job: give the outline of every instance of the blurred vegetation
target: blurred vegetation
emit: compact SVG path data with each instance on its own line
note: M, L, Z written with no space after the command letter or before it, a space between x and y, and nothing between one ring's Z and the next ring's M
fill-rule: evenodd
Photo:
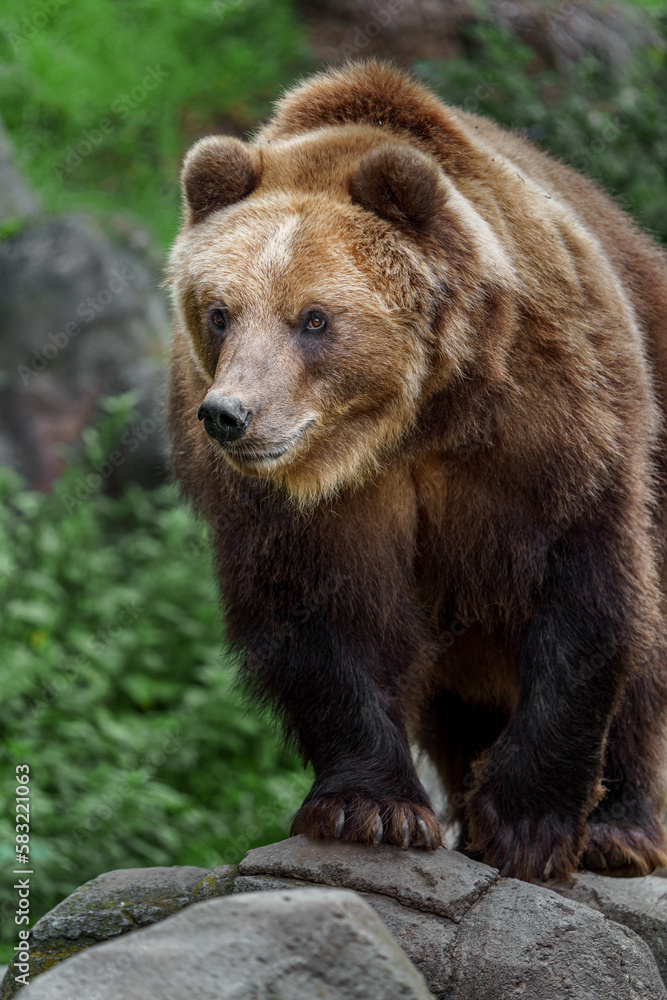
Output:
M106 401L111 413L100 429L87 429L85 455L72 463L50 495L29 491L13 471L0 468L0 599L6 615L0 639L0 727L2 731L0 802L0 870L13 869L15 765L30 765L32 912L38 917L85 880L112 868L180 864L208 867L238 861L248 848L282 838L310 783L291 752L284 750L263 716L247 713L234 689L229 657L222 656L218 611L207 534L168 486L151 492L135 487L114 498L99 492L104 479L97 472L116 445L127 418L127 400L119 396ZM15 941L15 894L7 877L0 880L0 923L4 941Z
M14 765L29 762L32 780L33 917L37 918L85 880L114 867L183 864L210 866L239 860L249 847L282 838L310 783L293 755L282 748L265 717L247 713L233 685L233 672L221 641L216 593L206 533L170 487L146 493L137 487L113 498L86 484L95 467L114 447L126 415L122 399L102 430L87 430L85 457L72 464L49 497L28 490L11 470L0 469L0 590L5 613L0 640L0 730L0 862L5 873L12 868ZM164 251L180 224L178 173L183 150L202 133L250 130L278 92L308 66L302 32L290 3L258 0L181 0L172 6L153 0L46 0L34 5L4 0L0 8L0 107L22 171L49 211L80 209L124 214L143 225ZM0 939L15 941L15 894L4 877L0 887ZM7 236L20 225L12 219L2 227ZM11 945L0 948L0 960L9 960Z
M123 399L108 403L109 420L102 428L87 431L85 457L73 461L49 497L29 491L12 471L0 469L0 590L6 610L0 641L0 716L3 738L0 767L0 860L6 873L12 864L14 766L29 762L32 781L33 915L37 917L86 879L115 867L162 864L214 865L238 860L247 848L281 838L309 783L292 754L282 749L265 717L244 712L220 638L215 588L205 532L169 487L147 493L135 487L114 498L87 479L114 446L129 405ZM88 209L130 214L164 250L179 226L179 159L192 140L210 130L248 132L282 88L312 67L292 3L255 0L49 0L30 6L22 0L4 0L0 9L0 106L22 169L48 210ZM517 128L618 195L635 217L667 242L667 68L664 49L649 49L613 77L593 59L582 61L568 80L544 65L536 51L486 24L468 29L462 59L420 62L415 70L447 100ZM1 880L0 921L5 942L14 942L14 892Z
M31 5L22 0L4 0L0 6L0 109L6 126L14 139L20 167L50 210L91 208L128 211L145 222L164 250L176 233L179 221L178 173L181 156L189 144L202 133L251 129L280 89L304 68L306 60L302 32L290 2L267 0L179 0L172 4L156 0L47 0Z
M172 6L152 0L47 0L31 8L21 0L4 0L0 12L0 106L5 124L14 138L20 166L49 209L88 208L129 212L146 225L163 250L177 231L179 216L178 167L184 151L197 136L213 131L250 132L283 87L314 66L306 51L303 31L291 0L181 0ZM610 73L592 57L580 62L570 80L543 66L536 50L483 22L468 28L462 59L419 62L415 70L448 101L493 117L503 124L520 130L615 193L640 222L667 240L667 110L667 65L664 48L640 51L628 66ZM634 0L648 11L667 42L665 3L658 0ZM484 0L475 0L475 9L483 14Z
M419 61L414 70L449 103L494 119L502 125L516 129L608 190L642 225L667 244L667 11L657 23L666 47L645 47L624 67L610 71L593 57L581 60L574 68L571 79L565 79L553 69L544 66L535 50L509 34L487 24L472 25L467 31L464 57L454 60Z

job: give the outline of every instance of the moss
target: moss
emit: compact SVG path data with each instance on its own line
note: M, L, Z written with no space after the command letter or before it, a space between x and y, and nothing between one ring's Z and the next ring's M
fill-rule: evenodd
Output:
M77 953L92 945L99 943L99 939L81 937L76 939L66 938L54 938L37 945L30 936L30 982L38 975ZM8 1000L23 991L23 985L16 985L13 966L10 965L0 987L0 1000Z
M104 884L96 884L97 879L84 884L43 918L30 932L29 939L31 979L88 947L162 920L189 905L191 899L184 895L175 895L173 891L163 896L151 889L143 890L139 884L128 899L127 893L110 891ZM226 866L212 871L196 885L192 897L203 884L210 896L223 895L226 884L233 885L234 868ZM11 964L0 987L0 1000L8 1000L24 988L16 985L13 968Z
M222 897L228 895L233 891L235 879L239 870L236 866L220 866L207 874L195 885L190 898L191 903L199 902L209 899Z

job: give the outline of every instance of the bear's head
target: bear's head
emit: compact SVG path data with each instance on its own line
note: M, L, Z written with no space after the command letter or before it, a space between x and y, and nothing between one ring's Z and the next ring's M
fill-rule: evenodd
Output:
M250 144L229 137L209 137L196 144L186 158L182 175L185 221L171 254L171 275L178 325L189 344L191 359L206 387L192 413L193 422L199 417L209 442L236 470L250 477L275 479L302 503L360 483L385 465L417 425L423 400L464 369L466 346L454 323L445 359L434 331L449 295L447 241L460 247L462 236L448 208L451 186L435 158L379 127L346 124L321 128L293 138Z

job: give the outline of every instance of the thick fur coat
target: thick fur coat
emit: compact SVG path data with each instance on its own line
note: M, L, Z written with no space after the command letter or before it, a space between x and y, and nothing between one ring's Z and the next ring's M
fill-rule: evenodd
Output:
M185 220L170 257L175 309L170 415L175 476L211 525L228 637L243 656L243 673L251 691L274 706L317 777L292 829L313 836L436 848L441 832L412 764L409 741L414 738L435 761L461 829L460 847L517 878L565 877L579 865L611 874L644 874L667 861L661 821L667 674L665 659L665 379L667 375L667 257L612 200L584 178L492 122L444 105L423 87L385 64L363 63L315 76L288 93L252 143L212 135L190 150L183 169Z

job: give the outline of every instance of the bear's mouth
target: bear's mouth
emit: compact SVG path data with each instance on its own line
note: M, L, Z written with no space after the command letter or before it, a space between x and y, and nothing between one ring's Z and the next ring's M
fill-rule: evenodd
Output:
M279 459L294 447L308 427L313 423L315 418L313 417L307 419L299 428L283 441L277 444L271 443L264 448L253 446L251 442L243 440L221 443L222 450L226 457L234 464L241 466L254 466L269 465Z

